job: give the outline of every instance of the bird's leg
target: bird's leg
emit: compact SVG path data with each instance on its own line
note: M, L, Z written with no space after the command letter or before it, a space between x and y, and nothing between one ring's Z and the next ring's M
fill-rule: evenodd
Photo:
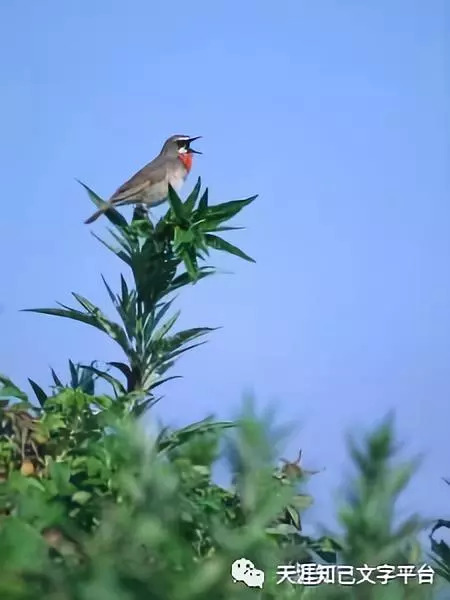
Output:
M149 210L148 206L142 203L138 203L135 207L133 215L133 221L138 220L148 220L149 218Z

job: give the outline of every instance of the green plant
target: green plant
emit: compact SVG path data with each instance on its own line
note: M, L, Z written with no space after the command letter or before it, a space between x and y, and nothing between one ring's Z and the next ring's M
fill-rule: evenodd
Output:
M81 321L107 334L121 348L125 360L110 362L103 369L98 361L86 366L69 362L70 380L67 385L52 369L53 387L49 393L33 380L28 380L38 403L32 405L26 393L6 377L0 378L0 471L3 481L0 494L0 537L11 556L4 560L5 577L0 590L6 598L66 594L75 581L92 583L92 575L83 571L87 561L94 569L96 552L112 552L109 577L123 568L121 551L105 547L104 534L115 524L125 523L120 536L122 550L127 546L121 538L131 532L142 500L151 484L152 500L144 510L148 523L164 523L165 506L170 512L170 526L161 540L160 557L153 551L142 558L138 547L129 551L132 568L148 570L171 549L176 570L188 568L194 560L213 556L228 543L235 548L243 527L250 527L244 550L264 540L270 549L300 546L304 557L308 557L309 539L301 536L299 512L311 502L309 496L298 493L295 478L279 477L273 464L265 466L264 502L249 509L242 490L225 490L212 481L211 470L222 434L237 424L208 418L178 430L162 428L152 440L138 431L138 418L156 402L155 389L173 376L165 375L183 352L195 347L212 328L198 327L171 333L180 312L170 315L175 292L214 273L214 268L199 264L208 257L209 249L218 249L251 261L244 252L217 236L218 232L235 229L224 224L255 198L209 206L207 189L200 196L200 179L185 203L170 189L168 212L155 225L136 210L130 224L113 208L105 214L114 227L110 232L117 246L102 241L131 271L132 285L121 275L118 295L103 281L120 320L115 321L80 294L72 294L81 308L68 307L37 309L31 311ZM31 555L14 550L15 536L36 556L30 567ZM96 381L102 379L110 385L111 394L95 394ZM97 206L104 202L88 189L89 196ZM242 481L254 474L244 469L239 476ZM145 585L155 586L154 573ZM110 373L112 367L122 375L122 379ZM162 497L162 506L154 505L157 497ZM199 580L196 576L189 585L196 587ZM152 548L159 543L150 535ZM126 584L117 581L117 590ZM89 548L97 548L91 557Z
M94 365L84 365L84 369L107 381L111 385L118 400L127 401L128 409L139 415L159 400L154 391L171 377L164 376L181 354L204 342L198 341L211 331L211 327L198 327L171 333L179 315L179 311L168 317L174 301L173 293L216 272L208 265L199 266L209 255L209 249L221 250L249 261L254 261L241 250L216 234L238 228L223 225L257 197L209 206L207 189L200 195L201 183L200 178L184 203L171 187L169 191L169 210L155 225L136 210L131 224L114 208L104 214L113 226L110 232L115 244L101 240L130 270L134 286L130 286L125 277L120 275L120 293L114 293L107 282L102 279L119 318L119 323L106 316L102 310L80 294L72 293L80 308L72 308L61 304L59 308L29 309L34 312L63 317L82 322L104 332L121 348L125 361L110 361L106 370ZM84 185L93 202L99 207L104 201ZM122 381L109 372L111 367L123 375Z
M105 333L121 348L124 360L80 365L69 361L69 383L52 371L53 385L48 393L34 380L29 380L36 402L5 375L0 379L0 598L7 600L49 599L54 600L153 600L195 600L261 597L270 600L339 598L385 600L430 598L431 586L402 586L395 582L385 586L301 586L287 582L279 584L278 564L294 570L311 562L335 570L337 563L359 566L364 562L402 564L420 561L416 538L423 524L416 516L395 526L394 503L413 472L413 466L393 467L394 432L389 422L374 430L361 449L353 445L350 451L358 472L346 507L340 512L343 531L314 538L302 532L303 513L313 501L305 491L308 473L297 460L279 463L277 445L266 424L249 408L235 422L217 421L211 417L175 430L165 426L151 434L143 431L140 417L159 400L155 390L174 375L168 374L180 355L203 342L211 327L196 327L172 333L180 312L172 313L174 293L215 273L215 268L204 264L212 248L252 261L248 255L216 234L235 229L226 222L252 202L255 197L211 206L199 180L184 203L171 188L168 211L155 225L137 209L130 224L114 208L106 211L114 244L100 240L129 268L131 277L120 274L120 293L114 293L107 282L103 281L119 319L114 320L80 294L72 294L81 308L65 306L31 311L80 321ZM233 561L245 556L266 573L264 590L254 590L233 582L229 572ZM219 486L211 474L217 459L227 456L233 485ZM109 394L95 393L98 379L109 384ZM93 203L100 207L104 201L86 188Z
M339 514L343 534L334 536L340 546L337 558L341 564L362 567L367 564L369 578L377 582L378 572L375 567L386 564L387 585L375 585L371 583L363 583L350 589L345 597L357 599L390 600L430 598L434 586L418 584L414 576L406 584L395 575L395 567L406 565L416 566L416 570L424 564L423 554L418 537L428 523L417 515L413 515L399 522L396 506L398 498L408 484L417 466L417 461L412 461L402 464L395 464L396 445L393 422L390 417L369 434L362 446L353 440L349 441L350 454L356 469L356 475L346 487L346 501Z
M439 519L433 526L429 535L431 547L431 553L437 573L448 582L450 583L450 546L443 540L437 541L435 536L438 531L443 529L446 530L450 530L450 520L446 519ZM450 485L450 481L444 478L444 482L448 485Z

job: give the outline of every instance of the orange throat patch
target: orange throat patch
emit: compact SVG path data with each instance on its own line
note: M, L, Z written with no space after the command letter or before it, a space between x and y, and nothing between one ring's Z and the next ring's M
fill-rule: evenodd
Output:
M192 154L188 153L183 153L178 155L179 160L180 160L188 172L190 171L192 166L193 158Z

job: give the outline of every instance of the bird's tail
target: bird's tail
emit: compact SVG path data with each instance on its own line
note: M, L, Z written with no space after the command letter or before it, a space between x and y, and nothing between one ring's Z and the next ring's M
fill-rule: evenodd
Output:
M107 207L103 207L98 210L90 217L83 223L87 224L90 224L107 211L110 207L111 206L105 206Z

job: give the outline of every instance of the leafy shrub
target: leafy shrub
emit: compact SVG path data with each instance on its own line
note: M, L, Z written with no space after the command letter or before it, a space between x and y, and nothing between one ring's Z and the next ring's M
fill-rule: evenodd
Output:
M175 375L168 375L180 355L203 342L211 327L197 327L173 333L179 312L172 313L174 292L214 274L214 268L204 264L211 249L224 251L251 262L251 257L216 234L236 229L225 224L255 198L210 206L200 181L184 202L170 189L168 212L155 224L137 209L130 224L114 208L106 211L114 244L102 241L131 271L132 284L121 274L119 294L104 282L119 319L114 320L83 296L73 293L79 308L64 306L33 311L80 321L107 334L122 349L123 361L77 365L69 361L70 381L66 383L52 370L54 385L50 392L29 379L35 401L5 376L1 378L0 401L0 598L19 600L45 598L51 600L209 599L258 597L270 598L429 598L433 586L401 585L396 581L382 585L308 587L278 582L277 565L316 563L333 566L338 562L356 566L363 564L421 564L420 548L415 541L424 524L414 516L396 528L393 515L395 500L410 478L414 466L392 466L394 435L389 421L372 432L361 449L351 448L358 475L350 487L350 499L341 513L342 531L314 539L302 533L301 513L313 502L304 489L308 474L298 460L279 463L276 446L263 422L248 410L236 422L220 422L211 417L178 430L164 428L152 435L143 432L140 417L158 401L157 388ZM263 591L232 582L230 571L232 561L245 556L267 573ZM234 483L227 488L217 485L211 475L216 460L227 455ZM99 379L109 384L109 394L95 393ZM86 187L92 201L99 207L104 201Z

